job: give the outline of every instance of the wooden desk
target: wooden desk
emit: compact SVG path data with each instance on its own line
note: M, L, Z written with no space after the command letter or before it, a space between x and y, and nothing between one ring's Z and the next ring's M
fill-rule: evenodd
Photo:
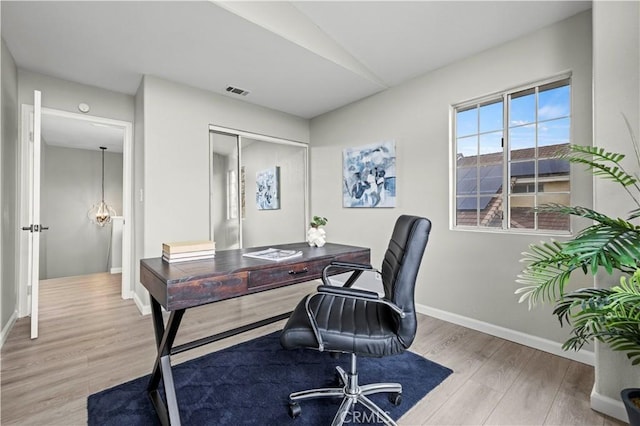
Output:
M169 356L287 318L291 311L175 347L173 345L182 317L188 308L321 278L324 267L335 261L370 264L370 250L366 248L327 243L323 248L310 247L305 243L288 244L235 250L217 251L214 259L170 264L162 261L161 258L143 259L140 263L140 280L151 296L152 317L158 352L147 390L162 424L180 425L180 419ZM270 247L301 250L302 256L279 262L244 257L243 253L264 249ZM171 313L165 326L161 306ZM161 380L164 386L166 403L162 398L158 389ZM345 285L350 286L359 274L351 276ZM345 271L338 269L332 269L332 275Z

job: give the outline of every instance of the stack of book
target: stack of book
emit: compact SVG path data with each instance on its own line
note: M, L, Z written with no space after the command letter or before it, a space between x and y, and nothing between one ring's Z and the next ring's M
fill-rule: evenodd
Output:
M162 258L165 262L172 263L199 260L210 259L215 257L215 244L213 241L206 240L202 241L183 241L179 242L163 243Z

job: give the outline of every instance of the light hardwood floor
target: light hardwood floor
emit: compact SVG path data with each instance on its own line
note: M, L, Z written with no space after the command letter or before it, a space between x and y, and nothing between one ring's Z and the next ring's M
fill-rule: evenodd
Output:
M120 275L95 274L86 276L42 281L40 337L34 341L29 340L29 318L18 320L2 349L0 424L5 425L86 425L86 398L92 393L149 373L155 354L151 318L141 316L133 302L120 299ZM420 314L418 335L411 350L452 369L454 373L415 406L398 422L402 425L439 425L460 424L481 425L596 425L607 426L624 424L589 409L589 396L593 382L593 368L588 366L426 316ZM176 343L204 336L231 326L247 323L292 308L302 296L313 289L317 283L309 283L197 308L186 312ZM282 322L173 357L176 363L282 328Z

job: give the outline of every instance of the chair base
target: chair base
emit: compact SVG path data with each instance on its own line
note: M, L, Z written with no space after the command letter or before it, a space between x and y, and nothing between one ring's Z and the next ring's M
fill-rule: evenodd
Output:
M342 402L332 422L332 426L340 426L347 421L356 423L357 419L349 417L350 410L356 403L360 403L371 412L371 416L360 420L373 420L392 426L396 426L394 420L382 409L370 400L367 395L384 392L389 394L389 401L398 406L401 402L402 386L397 383L378 383L359 386L356 365L356 355L351 353L351 371L347 373L340 367L336 367L339 379L343 386L339 387L319 388L291 393L289 397L289 414L294 418L300 415L301 411L298 401L319 398L342 398Z

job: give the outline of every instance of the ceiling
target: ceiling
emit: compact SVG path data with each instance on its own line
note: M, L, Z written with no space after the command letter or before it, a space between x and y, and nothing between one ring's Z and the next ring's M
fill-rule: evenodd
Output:
M591 8L591 1L295 1L221 2L199 1L43 1L13 1L1 0L2 35L18 67L60 78L128 94L135 94L143 75L148 74L306 118L312 118L399 84L430 71L518 37ZM247 96L231 94L225 90L229 85L249 91Z
M99 152L101 146L107 147L107 152L112 152L123 153L124 127L113 126L76 118L43 113L41 129L42 139L47 145L69 148L84 149L94 150Z

